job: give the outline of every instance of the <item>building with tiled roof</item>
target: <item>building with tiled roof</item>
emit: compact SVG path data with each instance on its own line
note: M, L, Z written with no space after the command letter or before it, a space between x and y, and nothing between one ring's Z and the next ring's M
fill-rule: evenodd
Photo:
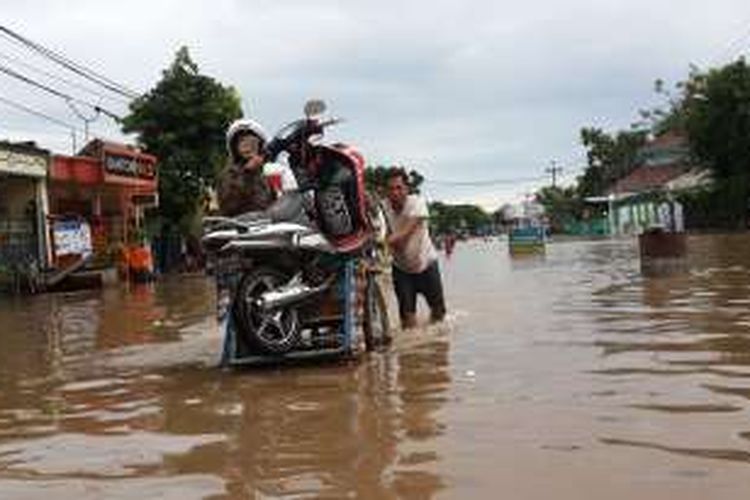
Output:
M683 230L682 207L673 197L676 192L701 186L710 182L710 176L707 171L698 167L691 162L686 138L676 133L666 133L650 141L639 152L639 165L627 175L617 181L607 192L607 198L610 202L610 222L613 232L620 234L638 234L651 227L660 226L670 230Z

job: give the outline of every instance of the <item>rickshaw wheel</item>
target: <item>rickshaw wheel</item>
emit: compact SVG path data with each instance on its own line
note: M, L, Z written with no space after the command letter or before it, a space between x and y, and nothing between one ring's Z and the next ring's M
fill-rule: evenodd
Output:
M263 352L274 354L283 354L294 348L299 343L300 329L300 322L298 312L295 307L284 307L266 310L259 306L257 302L262 294L287 282L289 278L284 272L268 267L259 267L246 274L242 279L238 287L235 313L239 328L239 333L247 338L250 344Z

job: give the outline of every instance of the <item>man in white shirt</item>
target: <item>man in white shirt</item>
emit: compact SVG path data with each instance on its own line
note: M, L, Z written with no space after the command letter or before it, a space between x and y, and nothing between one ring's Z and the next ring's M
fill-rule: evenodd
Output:
M446 314L441 278L437 261L437 254L429 235L427 220L429 214L424 199L418 195L409 193L408 177L404 169L392 169L388 176L388 202L384 205L390 233L387 240L393 254L393 283L398 302L402 328L410 328L416 326L416 310L417 294L423 294L431 310L431 318L433 322L442 320Z

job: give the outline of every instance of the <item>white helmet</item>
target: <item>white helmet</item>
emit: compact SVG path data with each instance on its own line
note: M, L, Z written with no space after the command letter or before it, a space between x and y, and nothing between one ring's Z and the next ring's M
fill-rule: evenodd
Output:
M251 119L242 118L234 121L227 130L226 135L226 146L228 152L234 161L237 161L236 141L240 135L251 134L257 137L261 140L261 147L267 142L268 138L264 128L257 122Z

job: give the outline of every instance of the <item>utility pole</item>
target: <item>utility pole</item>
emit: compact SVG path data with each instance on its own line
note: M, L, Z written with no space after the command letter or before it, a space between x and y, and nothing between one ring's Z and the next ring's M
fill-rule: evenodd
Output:
M553 159L553 161L551 161L551 167L545 169L545 173L550 173L552 177L552 188L556 187L557 174L562 173L563 169L562 167L558 167L557 168L556 163Z
M93 115L89 116L85 115L79 111L72 100L68 100L67 103L69 107L73 112L76 116L84 122L84 145L88 143L89 137L89 124L97 119L102 111L102 109L97 106L94 108L95 112Z

